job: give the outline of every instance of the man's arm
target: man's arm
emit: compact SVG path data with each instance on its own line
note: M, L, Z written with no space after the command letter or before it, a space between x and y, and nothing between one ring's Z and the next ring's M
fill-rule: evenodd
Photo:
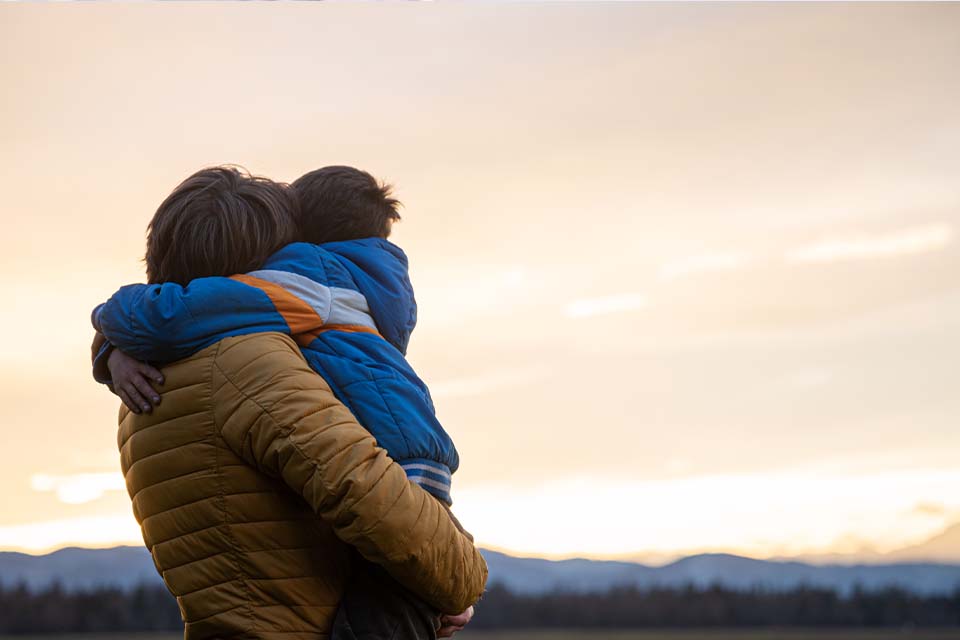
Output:
M138 360L160 362L169 362L181 359L225 337L270 331L290 333L291 329L270 298L263 290L232 278L211 277L197 279L184 286L173 283L150 285L138 284L122 287L106 302L95 309L92 316L93 328L104 335L110 344Z
M290 488L301 495L342 540L356 548L366 559L384 567L395 579L441 611L450 613L463 611L480 598L488 574L485 562L471 542L458 530L439 501L408 480L404 472L335 397L326 382L309 368L292 339L274 333L224 340L215 361L214 396L215 417L225 442L239 455L265 473L281 478Z

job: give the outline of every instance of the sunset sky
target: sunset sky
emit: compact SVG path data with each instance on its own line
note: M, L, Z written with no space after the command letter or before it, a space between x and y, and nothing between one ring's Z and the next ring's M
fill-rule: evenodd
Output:
M141 542L121 476L116 448L117 399L89 377L90 309L124 283L143 281L144 230L156 207L180 180L202 166L231 162L285 182L327 164L353 164L391 182L405 206L393 239L409 254L421 314L408 357L432 389L440 417L461 451L462 468L454 477L454 509L482 545L527 555L660 559L711 549L761 557L891 550L927 539L960 519L960 75L960 5L476 4L111 4L0 5L0 326L6 337L0 354L0 549L44 551L69 544L96 546Z

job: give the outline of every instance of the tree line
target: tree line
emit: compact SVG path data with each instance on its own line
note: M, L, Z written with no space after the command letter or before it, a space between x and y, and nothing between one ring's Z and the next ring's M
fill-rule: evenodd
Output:
M841 627L941 627L960 626L960 590L941 596L923 596L895 588L872 591L857 589L846 595L827 589L803 587L787 591L735 590L723 587L649 588L621 587L601 593L586 594L560 591L538 595L518 595L499 585L492 586L478 605L471 629L699 627L760 627L764 626ZM105 587L73 592L56 585L35 592L23 585L0 587L0 634L142 631L179 631L183 628L176 600L161 586L144 585L128 590Z
M518 595L500 586L493 586L478 605L472 628L600 628L687 627L960 627L960 589L947 596L922 596L897 588L869 591L855 588L847 596L830 589L803 587L782 591L763 589L737 590L719 586L706 587L662 588L621 587L594 594L555 592L539 595Z

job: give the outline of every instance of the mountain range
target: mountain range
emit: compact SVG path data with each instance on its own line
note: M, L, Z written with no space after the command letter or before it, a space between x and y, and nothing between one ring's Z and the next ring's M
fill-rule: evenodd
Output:
M760 560L726 554L705 554L690 556L662 566L652 566L631 562L580 559L558 560L516 557L489 550L482 550L490 569L490 584L502 584L516 593L535 594L557 589L580 592L604 591L617 586L651 587L656 586L676 587L689 585L706 586L717 584L737 589L757 587L780 591L806 585L847 592L859 586L870 590L894 586L920 594L948 593L960 588L960 563L902 562L883 564L812 564L803 562ZM108 549L65 548L46 555L36 556L14 552L0 552L0 584L11 586L22 582L32 589L41 588L57 582L69 590L111 585L127 589L141 583L161 584L146 548L127 546Z
M853 552L805 554L781 559L786 560L794 560L816 564L888 564L909 562L949 564L960 564L960 522L948 527L931 538L916 544L886 552L881 552L865 547Z

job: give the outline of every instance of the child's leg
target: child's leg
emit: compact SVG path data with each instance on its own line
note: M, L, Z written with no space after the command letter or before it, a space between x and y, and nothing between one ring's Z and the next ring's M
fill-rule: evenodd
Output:
M337 612L331 633L331 640L436 640L439 617L433 609L399 584L383 568L357 557L353 565L353 574L348 583Z

